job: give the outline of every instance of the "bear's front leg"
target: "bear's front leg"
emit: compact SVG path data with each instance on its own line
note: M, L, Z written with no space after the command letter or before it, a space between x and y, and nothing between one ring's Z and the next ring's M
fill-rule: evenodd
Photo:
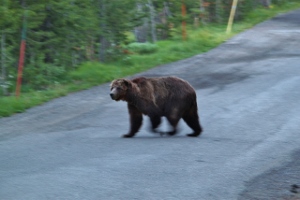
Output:
M137 133L140 128L142 124L142 120L143 120L142 114L134 105L128 104L128 109L130 117L130 130L128 134L123 135L123 137L127 138L132 137Z

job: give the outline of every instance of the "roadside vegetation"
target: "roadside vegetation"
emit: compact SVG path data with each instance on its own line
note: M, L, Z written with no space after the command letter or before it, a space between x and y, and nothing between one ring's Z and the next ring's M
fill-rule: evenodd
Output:
M22 89L20 97L16 97L14 93L15 87L16 71L16 67L7 68L4 75L2 67L2 78L0 81L0 87L3 91L0 95L0 117L10 116L11 114L22 112L29 108L43 103L55 98L66 95L69 93L89 88L104 83L108 82L116 78L128 76L138 73L157 66L190 57L205 52L216 47L236 34L274 16L300 7L300 2L296 1L274 0L272 5L267 8L262 6L258 6L254 9L246 12L245 8L241 8L233 27L232 33L226 34L226 23L229 9L221 12L218 17L215 13L217 9L214 10L215 17L209 20L207 16L212 16L209 12L208 6L214 4L206 4L198 14L192 7L186 11L194 13L186 16L186 18L178 17L180 13L176 13L178 18L173 17L164 33L159 32L160 28L155 29L160 33L154 38L150 33L144 39L130 31L137 26L142 26L142 23L132 24L127 27L123 27L122 34L109 38L110 35L103 31L97 35L96 30L91 29L87 32L88 42L95 41L95 44L85 46L79 42L85 37L80 35L79 41L74 41L70 35L66 38L65 46L60 49L53 50L55 45L64 41L62 37L52 43L47 44L46 39L51 40L51 34L58 33L59 31L48 32L42 31L38 34L36 29L32 28L29 32L29 36L34 34L41 36L41 41L33 41L29 38L28 50L24 68ZM17 58L13 57L18 45L10 38L6 37L7 41L5 55L8 59L5 62L10 66L16 66ZM182 20L187 20L187 32L186 39L183 40L181 25ZM151 18L151 12L148 16L144 16L140 13L140 15L135 17L143 21L147 17ZM102 15L102 17L109 21L104 22L95 21L90 23L98 23L107 26L110 21ZM195 21L195 14L207 17L202 19L200 18ZM160 1L153 1L153 9L159 10L155 3ZM78 49L73 50L76 46L71 45L72 41L78 45ZM70 48L70 52L63 52L63 48ZM119 1L124 3L123 7L128 6L127 1ZM5 25L0 18L0 27ZM7 34L14 28L12 27L5 33ZM66 61L67 54L72 56ZM2 64L4 63L4 56L1 57ZM48 50L44 52L40 50L44 48ZM2 41L2 56L4 46ZM180 5L171 4L174 6L180 7ZM47 26L47 24L41 25L44 21L39 26ZM97 42L95 38L101 38ZM40 46L34 46L36 42ZM157 28L161 24L156 24ZM142 40L138 42L138 37ZM61 55L57 51L62 51ZM65 30L60 29L63 33ZM3 37L4 31L1 32Z

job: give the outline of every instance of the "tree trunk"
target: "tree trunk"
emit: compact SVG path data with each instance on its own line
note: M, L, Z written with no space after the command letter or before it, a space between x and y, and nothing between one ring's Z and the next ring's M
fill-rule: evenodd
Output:
M1 64L2 78L1 76L2 82L1 80L2 84L3 95L7 95L6 78L6 74L5 57L6 57L5 52L5 34L3 30L1 37Z
M155 42L157 41L156 29L155 14L155 9L153 5L152 0L148 0L148 4L150 12L151 29L151 31L152 41Z
M149 22L148 24L149 19L148 18L144 18L143 20L143 24L139 26L134 28L134 33L136 42L147 42L148 35L149 29ZM137 8L137 12L140 13L143 11L143 5L140 3L138 3L136 4Z
M139 43L147 42L148 30L149 32L148 24L148 20L146 19L143 25L138 27L135 27L134 29L134 33L136 42L141 42Z
M205 13L204 0L200 0L200 12L201 24L205 24L206 22L205 18L205 14L203 13Z
M271 4L271 0L261 0L262 5L267 8L269 8L269 7Z
M169 21L168 19L171 15L171 11L170 11L168 2L164 1L163 4L163 10L161 20L163 28L161 30L161 39L167 39L169 37L170 27Z
M164 13L166 17L170 17L172 14L169 8L169 3L165 1L164 2Z
M216 12L215 17L215 19L217 23L221 23L222 21L222 10L223 12L222 4L221 0L216 0L215 9L215 14Z
M107 41L105 37L105 26L106 28L105 19L105 1L101 0L99 0L100 6L100 15L101 23L100 25L102 33L100 37L99 57L100 62L105 62L106 57L106 53Z

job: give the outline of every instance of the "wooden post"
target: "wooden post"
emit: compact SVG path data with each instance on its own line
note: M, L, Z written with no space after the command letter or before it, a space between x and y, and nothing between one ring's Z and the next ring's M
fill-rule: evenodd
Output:
M227 34L231 33L233 22L237 6L238 0L233 0L232 6L231 9L230 16L228 22L228 24L226 32Z
M184 1L185 0L182 0L182 19L183 17L182 24L182 36L183 40L186 40L187 35L186 32L186 23L185 19L186 13L186 7Z
M16 97L19 97L20 95L21 86L23 70L24 62L25 53L26 43L26 28L27 24L26 23L27 17L27 13L25 10L25 15L23 17L23 24L21 40L20 51L19 63L18 68L17 82L16 87ZM25 7L25 0L22 0L22 4L23 10Z

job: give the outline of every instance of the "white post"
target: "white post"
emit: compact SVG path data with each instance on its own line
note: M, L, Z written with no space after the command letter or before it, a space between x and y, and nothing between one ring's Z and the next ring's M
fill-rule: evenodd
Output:
M233 22L237 6L238 0L233 0L233 1L232 5L229 19L227 28L226 32L227 34L231 33Z

